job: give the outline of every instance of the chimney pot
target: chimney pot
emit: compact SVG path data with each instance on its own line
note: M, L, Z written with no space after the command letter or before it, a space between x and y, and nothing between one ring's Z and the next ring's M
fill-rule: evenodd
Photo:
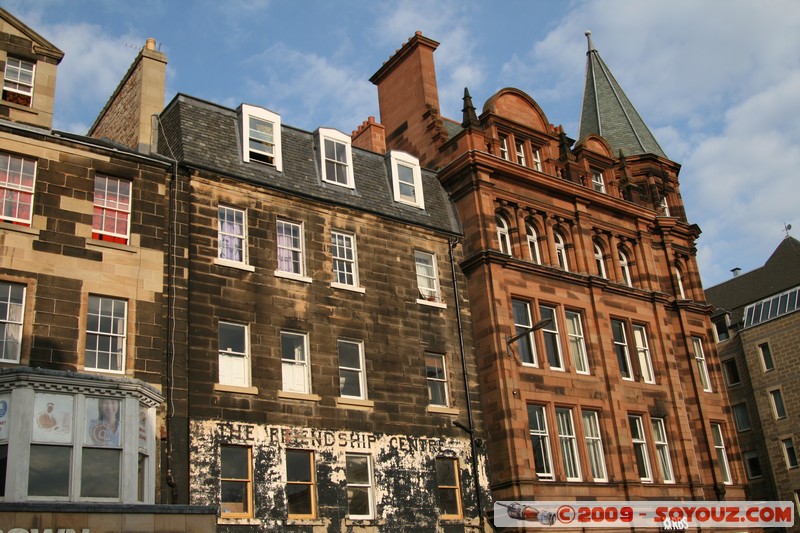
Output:
M146 42L145 48L148 50L155 50L156 48L156 40L153 38L148 38Z

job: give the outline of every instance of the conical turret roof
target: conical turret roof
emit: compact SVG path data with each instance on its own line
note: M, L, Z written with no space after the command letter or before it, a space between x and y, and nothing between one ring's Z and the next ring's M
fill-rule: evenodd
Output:
M593 45L590 31L586 31L588 42L586 77L579 132L581 140L590 134L597 134L609 141L616 154L621 150L626 156L646 154L654 154L661 157L668 158L651 132L621 88Z

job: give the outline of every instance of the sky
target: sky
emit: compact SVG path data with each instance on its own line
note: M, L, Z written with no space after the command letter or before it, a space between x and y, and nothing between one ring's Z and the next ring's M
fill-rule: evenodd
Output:
M103 0L0 0L0 5L66 53L58 72L54 129L85 134L145 42L151 36L168 58L165 104L180 92L234 108L243 102L266 107L281 115L283 123L311 131L323 126L349 133L370 116L379 119L377 90L368 80L416 30L441 43L434 55L442 115L460 121L464 86L468 87L478 110L499 88L514 87L523 90L539 104L551 124L562 125L569 136L577 138L585 76L587 28L598 51L671 160L682 164L679 180L688 221L701 227L697 255L703 285L707 288L730 279L733 267L747 272L761 266L786 235L800 236L800 6L796 0L419 0L139 0L135 2Z

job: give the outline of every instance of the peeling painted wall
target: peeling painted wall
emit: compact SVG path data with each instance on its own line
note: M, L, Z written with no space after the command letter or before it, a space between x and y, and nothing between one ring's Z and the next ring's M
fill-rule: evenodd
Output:
M250 445L253 459L253 495L254 517L250 519L219 519L218 531L297 531L320 532L353 531L477 531L479 527L469 437L431 437L237 423L211 420L191 422L191 504L218 504L220 500L220 445ZM286 494L286 449L313 450L316 478L317 518L312 520L288 520ZM345 472L345 453L368 454L373 461L374 520L350 520L347 515L347 494ZM464 520L440 520L435 460L441 456L458 460ZM479 458L479 476L483 494L489 494L483 454ZM484 506L489 499L482 495Z

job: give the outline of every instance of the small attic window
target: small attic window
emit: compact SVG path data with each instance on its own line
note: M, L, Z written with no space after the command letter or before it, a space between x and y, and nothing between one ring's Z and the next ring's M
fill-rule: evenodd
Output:
M394 196L395 201L420 208L424 210L424 202L421 175L421 169L417 158L404 152L392 151L389 154L391 165L392 180Z
M29 107L31 106L33 93L35 64L34 63L12 57L7 57L4 75L2 98L5 101Z
M333 129L319 128L317 132L321 166L321 175L324 182L330 183L350 188L354 188L351 142L350 136Z
M259 107L243 104L240 108L240 120L242 125L243 151L243 162L256 162L273 166L279 171L282 171L281 141L281 130L280 115Z

